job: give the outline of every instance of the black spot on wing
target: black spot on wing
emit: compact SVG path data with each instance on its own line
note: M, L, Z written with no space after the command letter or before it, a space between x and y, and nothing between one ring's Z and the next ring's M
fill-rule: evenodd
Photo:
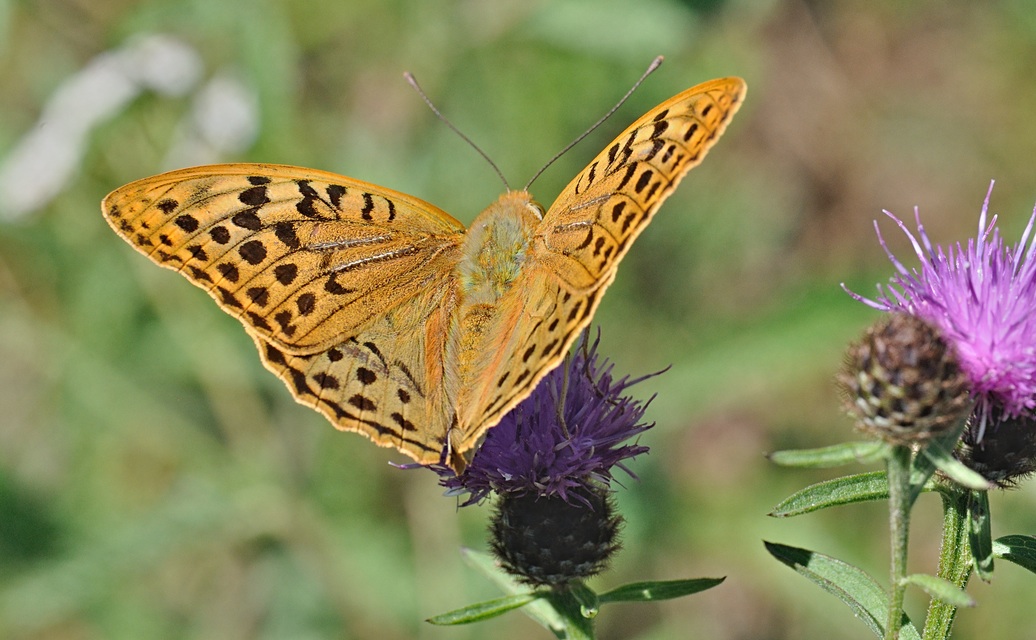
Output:
M236 266L232 265L228 261L221 264L215 265L215 270L219 271L221 275L230 282L235 283L240 279L241 275Z
M689 142L692 137L694 136L697 131L699 126L696 122L692 122L684 133L683 138L685 142Z
M267 187L263 185L258 185L247 189L241 192L238 197L239 201L250 207L259 207L270 202L267 192Z
M620 193L626 186L635 173L637 169L637 164L631 164L627 166L627 167L622 179L621 179L619 184L615 190Z
M377 411L377 404L372 400L360 394L355 394L347 400L347 403L362 411Z
M411 431L409 432L417 431L417 427L410 421L404 418L402 414L398 412L393 412L390 416L394 422L400 426L403 431Z
M616 223L627 205L627 200L621 200L615 204L612 209L611 216L612 222Z
M314 310L316 297L313 293L308 292L300 295L296 300L296 304L299 315L304 316L309 315Z
M257 286L251 287L246 291L246 296L254 303L261 307L266 306L269 300L268 288L261 286Z
M262 228L262 224L256 212L258 209L249 209L236 214L231 218L231 222L238 227L251 231L257 231Z
M322 389L338 389L340 386L338 379L334 376L330 374L321 372L313 375L312 377Z
M374 220L371 214L374 208L373 199L372 194L364 192L362 196L364 204L361 210L361 217L365 220L370 221Z
M204 271L193 266L189 266L188 269L194 279L200 281L208 282L212 283L212 280L208 273Z
M638 179L634 189L637 193L641 193L644 189L650 182L654 174L653 170L647 168L641 175Z
M282 221L274 224L274 231L277 238L290 249L295 250L299 249L301 245L300 241L296 233L295 226L291 221Z
M293 263L286 263L277 266L274 270L274 274L276 278L281 284L286 286L291 284L296 279L298 271L297 265Z
M210 229L209 232L210 237L217 243L221 245L224 245L228 243L230 239L230 234L226 227L219 225Z
M341 210L340 204L343 197L346 193L346 187L335 184L327 185L326 191L331 205L337 210Z
M222 287L217 286L216 289L220 296L221 301L228 306L240 309L243 308L239 300L228 290Z
M336 295L343 295L353 293L356 291L344 286L337 282L336 278L338 274L336 273L329 276L325 283L324 288L326 292Z
M369 341L362 344L366 348L380 360L383 366L387 367L387 363L385 360L383 355L380 351L375 343Z
M192 233L198 229L199 225L198 220L189 214L182 214L174 219L174 223L183 230L189 233Z
M261 241L257 240L252 240L240 246L238 250L242 258L251 265L258 265L266 258L267 252L265 247Z
M248 311L246 313L252 325L258 328L263 329L269 331L272 329L263 317L258 314L254 312Z

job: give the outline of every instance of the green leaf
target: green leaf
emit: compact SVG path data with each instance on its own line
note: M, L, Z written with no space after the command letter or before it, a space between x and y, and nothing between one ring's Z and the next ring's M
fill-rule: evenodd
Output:
M768 542L764 542L769 553L786 565L838 598L880 638L884 636L884 626L888 616L887 593L868 574L856 567L825 555L803 549ZM920 640L920 635L904 613L900 635L901 640Z
M932 441L922 451L923 455L946 476L963 487L975 490L988 490L995 486L980 474L969 468L954 457L950 451L937 441Z
M971 607L975 605L975 601L965 592L952 583L942 578L926 574L913 574L905 577L903 582L917 586L931 596L956 607Z
M828 468L853 463L867 463L883 459L890 447L882 441L867 441L865 442L848 442L820 448L800 450L789 450L773 452L767 456L770 461L781 466L815 468Z
M912 506L926 487L931 486L930 482L937 468L935 464L927 457L923 455L915 455L913 461L910 476L910 485L909 504Z
M437 625L452 625L467 624L492 618L521 607L537 599L541 598L543 594L531 593L511 595L496 599L474 604L428 618L427 622Z
M515 595L527 594L528 588L515 581L511 576L501 569L492 556L486 553L464 548L461 552L465 562L482 573L508 594ZM523 614L527 615L559 637L565 637L566 630L571 627L569 621L561 615L548 598L540 598L531 602L521 610Z
M888 486L885 472L878 471L842 477L809 486L786 499L773 508L769 515L775 517L790 517L819 510L824 508L866 501L884 499L888 498Z
M989 582L993 574L994 563L988 495L987 491L971 491L969 495L968 508L969 544L974 560L976 572L982 580Z
M993 543L992 548L995 556L1011 562L1036 574L1036 537L1028 535L1016 534L1000 537Z
M617 602L647 602L671 599L689 595L703 591L721 584L726 579L725 578L706 578L664 581L651 581L631 583L616 588L598 596L600 603Z

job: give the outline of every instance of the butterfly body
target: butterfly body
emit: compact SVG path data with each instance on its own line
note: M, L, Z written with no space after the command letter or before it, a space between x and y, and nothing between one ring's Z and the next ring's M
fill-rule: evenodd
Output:
M178 170L131 183L107 195L101 207L112 229L159 265L176 270L210 294L225 311L239 320L254 340L266 367L281 377L298 401L322 412L338 428L362 433L381 446L392 446L425 464L444 460L458 471L484 432L531 392L536 383L559 363L581 329L588 324L623 255L685 173L699 163L738 109L744 93L743 80L729 77L704 83L671 98L637 120L570 183L545 214L527 191L506 192L467 228L433 205L405 194L328 172L281 165L231 163Z

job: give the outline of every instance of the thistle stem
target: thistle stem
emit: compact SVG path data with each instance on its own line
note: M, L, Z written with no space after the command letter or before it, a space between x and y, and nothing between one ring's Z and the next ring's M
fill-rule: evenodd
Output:
M943 508L943 528L939 562L937 575L963 589L969 580L972 570L969 543L968 518L968 493L959 489L950 488L940 491ZM945 640L949 638L957 607L933 597L929 605L923 632L923 640Z
M594 640L594 631L593 620L583 616L579 600L570 591L563 589L552 589L547 597L565 624L563 630L550 629L557 635L559 631L565 634L557 636L570 640Z
M893 448L887 461L887 474L889 487L890 537L890 595L885 640L898 640L902 622L909 534L909 517L911 508L910 489L910 473L912 458L912 452L910 447L899 445Z

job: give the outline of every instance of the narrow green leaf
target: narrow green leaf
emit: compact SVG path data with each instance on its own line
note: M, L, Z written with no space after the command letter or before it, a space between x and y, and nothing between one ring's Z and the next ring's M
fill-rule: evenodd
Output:
M947 580L927 574L913 574L905 577L904 582L920 587L929 595L957 607L971 607L975 605L974 601L969 595Z
M482 573L504 591L511 595L527 594L529 588L515 581L512 577L500 568L496 561L490 554L465 548L460 551L465 562ZM559 637L571 626L565 617L561 615L547 598L541 598L531 602L521 610L523 614L527 615Z
M969 468L954 457L950 451L939 442L933 441L922 450L923 455L945 475L958 484L966 488L976 490L989 490L994 486L980 474Z
M925 447L924 451L914 457L914 466L911 476L911 488L909 504L913 505L921 492L932 486L930 481L936 470L950 469L944 473L949 477L960 476L965 482L964 487L975 480L967 471L960 471L959 463L951 454L967 427L969 411L964 411L954 427L936 437Z
M497 599L474 604L428 618L427 622L441 626L467 624L492 618L521 607L537 599L542 598L542 594L532 593L505 596Z
M998 538L993 544L993 553L998 557L1016 564L1036 574L1036 537L1028 535L1016 534Z
M828 468L853 463L865 463L872 462L882 459L887 453L889 446L884 442L875 440L863 442L848 442L820 448L800 450L787 450L774 452L766 456L770 461L781 466L816 468Z
M910 477L910 483L909 504L913 505L919 496L930 484L932 478L937 468L935 464L927 457L922 455L915 455L913 461Z
M888 498L888 485L885 473L878 471L842 477L808 486L775 506L769 515L775 517L786 517L795 516L829 507L865 501L884 499Z
M989 582L992 576L994 565L994 559L988 496L988 491L972 491L969 493L968 510L969 542L972 555L974 559L976 572L982 580Z
M656 601L677 598L703 591L721 584L726 579L725 578L706 578L664 581L651 581L632 583L621 586L600 595L598 597L601 604L612 602L643 602Z
M884 636L884 628L887 617L887 594L874 579L859 568L828 556L804 549L768 542L764 542L769 553L786 565L838 598L880 638ZM921 640L917 631L904 613L900 635L901 640Z

